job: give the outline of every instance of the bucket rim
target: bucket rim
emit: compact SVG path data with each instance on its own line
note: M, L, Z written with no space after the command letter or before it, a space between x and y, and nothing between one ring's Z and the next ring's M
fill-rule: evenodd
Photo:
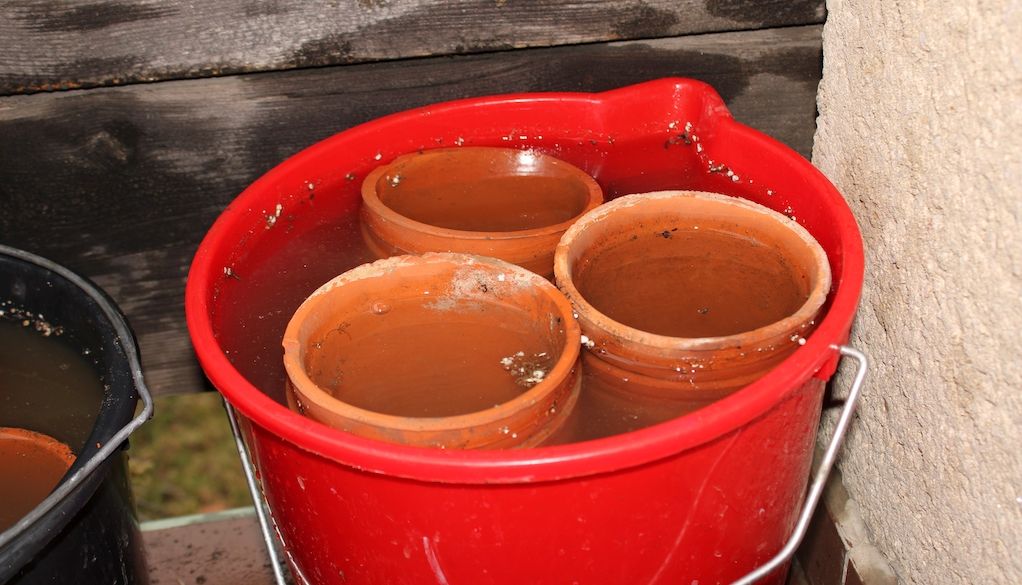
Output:
M810 378L829 379L840 357L837 346L845 342L859 301L864 269L862 242L857 223L846 202L830 181L801 155L776 140L733 120L717 92L704 82L681 78L665 78L598 93L554 92L505 94L456 100L408 110L373 120L333 135L293 155L253 182L221 213L200 244L189 271L185 299L187 325L201 366L212 383L236 410L257 427L294 446L350 468L385 475L435 483L504 484L551 481L601 474L648 464L720 438L761 417ZM452 451L406 446L365 439L335 430L294 413L256 388L229 362L214 333L211 309L216 276L225 270L215 262L231 255L232 224L241 221L251 202L285 172L342 146L347 141L373 134L389 126L427 117L434 119L460 111L526 105L533 107L555 106L577 108L581 114L594 114L616 102L647 102L652 97L664 101L695 100L716 131L761 150L763 157L781 158L797 168L805 185L834 214L841 268L833 276L830 306L813 335L779 366L759 380L721 400L685 416L630 433L571 444L516 450L482 451Z

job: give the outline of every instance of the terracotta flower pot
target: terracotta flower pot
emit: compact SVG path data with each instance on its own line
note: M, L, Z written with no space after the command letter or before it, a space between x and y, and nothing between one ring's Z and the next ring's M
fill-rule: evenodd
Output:
M826 253L805 229L790 219L763 206L742 199L704 192L671 191L623 196L587 214L568 230L557 248L555 263L556 282L575 307L587 347L587 371L638 395L710 402L754 381L795 351L811 332L832 284ZM590 357L599 361L599 368L589 368Z
M462 147L438 149L404 155L370 173L362 184L362 229L366 242L378 257L429 252L459 252L500 258L545 276L551 277L554 249L563 233L579 216L603 202L602 190L592 177L574 165L536 151L488 147Z
M536 445L555 432L576 404L581 381L579 362L580 332L569 303L549 281L520 267L495 259L448 253L433 253L420 256L399 256L356 267L322 286L301 305L287 326L283 342L291 408L326 425L366 437L421 446L448 448L494 448Z
M3 502L0 512L0 533L8 529L35 507L54 489L76 459L69 446L47 435L20 428L0 427L0 476L9 479L0 483L0 498Z

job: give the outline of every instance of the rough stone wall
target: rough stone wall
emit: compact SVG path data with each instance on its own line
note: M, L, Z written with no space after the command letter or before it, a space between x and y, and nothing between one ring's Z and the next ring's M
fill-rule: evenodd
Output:
M934 585L949 583L1022 583L1022 239L1022 4L1017 0L830 0L824 34L824 73L818 100L820 114L813 159L845 195L860 223L868 255L864 294L852 342L872 356L874 367L841 466L850 493L860 504L877 545L886 553L904 583Z

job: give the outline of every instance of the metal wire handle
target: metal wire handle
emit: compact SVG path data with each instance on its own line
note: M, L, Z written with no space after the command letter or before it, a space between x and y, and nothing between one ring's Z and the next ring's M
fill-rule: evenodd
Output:
M843 356L854 359L858 364L852 384L833 434L808 492L802 511L791 536L783 548L766 563L737 580L731 585L751 585L772 572L791 558L804 536L824 488L856 408L868 367L868 358L863 354L850 346L831 346ZM277 585L288 585L276 550L276 540L270 528L270 522L262 494L256 482L246 447L242 439L232 407L225 400L225 405L254 504Z
M766 563L737 580L731 585L750 585L769 574L791 558L805 535L834 463L855 411L868 367L868 359L862 352L847 346L831 346L843 356L854 359L857 363L857 369L850 389L833 434L827 447L819 467L814 477L803 506L802 511L791 536L783 548Z
M54 508L101 466L128 438L131 433L152 417L154 410L153 399L143 377L140 357L131 331L120 311L93 285L77 274L62 266L42 257L14 248L0 245L0 253L24 260L43 267L61 276L88 294L99 307L112 326L129 365L135 388L144 404L142 410L103 445L87 462L64 481L39 504L14 525L0 534L0 549L17 539L22 533Z
M234 410L228 401L224 399L224 404L235 440L235 444L239 454L249 491L252 498L263 538L277 585L288 585L277 550L275 538L271 529L269 515L263 495L256 480L247 448L241 436L240 430Z

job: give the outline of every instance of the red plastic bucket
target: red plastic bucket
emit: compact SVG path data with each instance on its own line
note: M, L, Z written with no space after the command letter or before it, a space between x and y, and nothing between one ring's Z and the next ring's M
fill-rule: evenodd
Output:
M451 102L392 115L340 133L295 155L255 182L224 211L199 248L189 275L186 297L188 325L199 359L209 378L240 415L243 434L297 582L324 584L393 583L729 583L776 555L791 533L806 486L825 381L833 374L857 306L863 276L863 251L856 223L840 194L810 163L784 145L734 121L712 88L693 80L665 79L598 94L549 93L500 96ZM641 431L578 444L523 450L449 452L377 442L338 432L295 414L256 388L236 370L222 346L220 323L227 287L244 286L247 269L257 267L284 237L358 213L359 181L373 167L418 148L459 144L535 147L590 171L608 196L667 189L714 191L747 198L793 216L815 236L828 253L834 278L826 315L806 344L761 380L700 411ZM267 229L267 218L278 202L290 217L289 230ZM783 567L763 582L781 582Z

